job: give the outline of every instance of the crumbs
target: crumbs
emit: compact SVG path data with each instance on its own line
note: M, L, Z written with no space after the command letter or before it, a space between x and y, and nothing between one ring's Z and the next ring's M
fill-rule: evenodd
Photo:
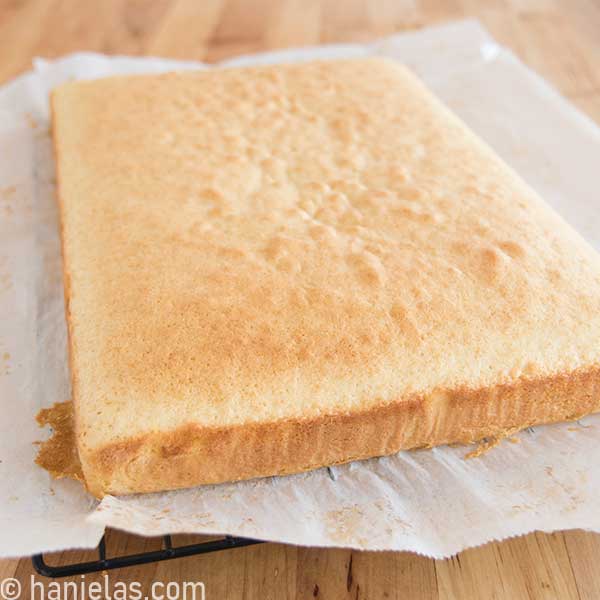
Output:
M355 505L346 506L338 510L328 511L325 515L325 521L328 533L335 542L342 544L348 544L350 540L357 538L363 531L364 512L360 506L355 504ZM363 546L363 540L358 541Z
M0 188L0 195L2 198L7 200L11 198L16 192L16 186L12 185L11 186Z
M41 427L50 426L53 431L51 438L41 443L39 451L35 461L38 465L46 470L55 478L69 477L83 482L83 475L76 447L74 427L74 411L72 401L55 404L50 408L40 410L36 417L37 422Z
M493 437L484 438L481 442L479 442L476 448L465 455L466 460L479 457L486 453L493 448L499 445L502 440L507 439L510 443L515 444L520 443L520 439L513 435L521 428L510 428L500 433Z
M486 439L479 443L475 449L467 453L464 458L467 460L479 457L486 453L493 448L499 445L502 438L500 437Z
M0 375L9 375L11 371L10 370L10 360L11 356L9 352L4 352L0 357Z
M4 187L0 187L0 198L3 202L3 211L6 216L9 217L13 216L15 213L15 209L11 203L15 196L17 189L15 185Z
M12 286L10 267L8 256L2 255L0 258L0 294L9 290Z
M569 431L575 432L580 431L584 429L592 429L595 427L591 424L585 424L579 421L576 421L576 425L570 426L566 429Z
M38 123L31 113L26 113L25 115L25 119L27 123L31 129L37 129L38 127Z

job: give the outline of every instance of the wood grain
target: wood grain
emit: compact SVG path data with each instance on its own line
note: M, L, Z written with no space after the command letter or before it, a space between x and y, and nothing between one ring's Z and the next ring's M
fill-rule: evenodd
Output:
M369 40L396 32L463 17L478 17L491 33L595 120L600 122L600 0L211 0L109 0L93 2L78 0L0 0L0 83L29 68L34 56L53 57L79 50L215 61L237 54L284 47ZM140 581L148 594L152 581L204 581L208 598L281 599L285 598L443 600L530 598L600 600L600 535L575 531L551 534L538 533L465 551L450 559L436 561L408 553L373 553L315 549L269 544L110 572L109 581ZM107 547L112 554L157 548L159 541L110 532ZM29 597L28 582L32 571L30 559L0 561L0 579L14 575L24 583L22 598ZM65 552L48 558L55 563L92 558L92 553ZM87 577L87 581L100 580L100 575Z

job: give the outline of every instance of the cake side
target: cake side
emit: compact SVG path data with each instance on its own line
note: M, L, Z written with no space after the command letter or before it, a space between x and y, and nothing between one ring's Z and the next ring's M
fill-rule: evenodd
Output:
M600 366L596 365L575 372L537 380L523 379L513 384L481 389L439 390L427 396L418 396L362 412L323 416L314 419L294 420L205 429L193 423L173 431L157 432L113 443L88 453L83 457L87 467L86 486L96 496L150 492L268 476L290 474L361 459L393 454L400 450L434 446L449 443L468 443L512 433L532 425L577 419L589 413L600 411Z
M58 142L59 137L56 130L57 126L57 108L53 91L50 95L50 115L53 149L55 160L56 182L56 201L58 205L58 223L60 230L62 265L63 290L65 314L67 333L68 363L71 387L72 415L73 421L71 430L74 437L75 447L74 451L79 460L79 466L84 483L90 492L92 490L88 486L88 472L91 477L91 472L84 465L84 458L81 451L81 429L80 400L78 371L75 361L77 353L70 303L72 298L71 281L71 253L67 243L67 237L65 233L65 213L64 196L61 192L61 182L63 178L61 174L62 154Z

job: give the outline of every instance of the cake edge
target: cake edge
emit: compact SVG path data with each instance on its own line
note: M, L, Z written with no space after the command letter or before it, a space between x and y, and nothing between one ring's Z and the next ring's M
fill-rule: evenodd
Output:
M309 419L293 419L210 428L191 423L170 431L148 433L84 451L80 450L87 488L94 495L144 493L301 472L357 460L388 455L404 450L454 443L473 443L485 438L501 437L533 425L573 420L600 410L600 364L537 379L522 378L512 383L477 389L460 388L413 396L363 411L321 416Z

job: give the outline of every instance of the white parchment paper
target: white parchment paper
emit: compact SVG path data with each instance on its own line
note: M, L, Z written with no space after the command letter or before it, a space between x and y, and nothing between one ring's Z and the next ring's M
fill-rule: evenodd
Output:
M96 545L106 525L142 534L186 532L227 533L297 544L414 551L436 557L446 556L467 547L537 529L548 531L576 527L600 531L600 416L588 417L580 422L541 427L518 434L518 443L505 443L479 458L465 461L466 447L415 451L300 475L141 496L104 499L99 506L77 483L68 480L54 481L33 463L36 450L33 442L46 436L33 420L39 408L70 398L62 288L58 224L54 198L54 167L48 128L48 92L54 85L72 78L95 78L111 74L204 68L197 64L154 59L75 54L53 62L37 60L34 70L0 89L0 527L0 557ZM599 250L600 246L600 129L577 111L505 49L498 46L476 22L467 21L400 35L369 45L347 45L302 49L240 58L223 64L236 65L374 54L388 55L409 65L447 103Z

